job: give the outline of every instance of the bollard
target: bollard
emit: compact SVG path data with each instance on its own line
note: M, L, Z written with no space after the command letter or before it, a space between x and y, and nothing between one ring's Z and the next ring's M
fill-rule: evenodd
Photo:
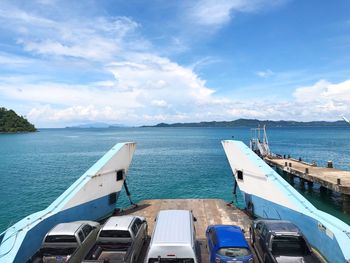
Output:
M288 165L288 163L286 161L285 164L286 168Z
M290 161L289 166L290 167L292 167L292 163Z
M341 179L339 178L337 178L337 185L341 185Z
M333 168L333 163L330 159L327 163L327 168Z
M305 174L308 174L309 172L309 168L305 168Z

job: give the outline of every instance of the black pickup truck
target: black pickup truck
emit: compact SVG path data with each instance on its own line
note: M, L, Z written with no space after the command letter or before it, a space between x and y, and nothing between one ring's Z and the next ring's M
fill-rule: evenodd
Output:
M251 242L254 247L261 262L266 263L289 263L293 262L316 263L322 262L312 251L308 243L298 228L292 223L288 221L274 220L255 220L250 228L250 238Z

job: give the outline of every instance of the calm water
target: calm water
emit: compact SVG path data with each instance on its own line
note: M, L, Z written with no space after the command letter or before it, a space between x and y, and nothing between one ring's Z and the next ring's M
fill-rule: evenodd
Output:
M248 143L251 131L247 128L234 129L220 128L122 128L120 129L44 129L37 133L21 134L0 134L0 232L23 217L46 207L79 177L97 160L117 142L132 141L137 142L137 147L129 173L128 182L134 201L155 198L221 198L231 202L233 184L231 172L220 141L234 137ZM350 170L350 128L278 128L268 130L272 152L303 158L308 161L316 161L320 165L325 165L327 160L333 160L335 167ZM338 196L331 194L322 195L317 191L307 191L301 192L319 208L335 215L350 224L350 216L342 214ZM124 193L118 203L120 207L128 205ZM238 196L236 203L241 204L241 200Z

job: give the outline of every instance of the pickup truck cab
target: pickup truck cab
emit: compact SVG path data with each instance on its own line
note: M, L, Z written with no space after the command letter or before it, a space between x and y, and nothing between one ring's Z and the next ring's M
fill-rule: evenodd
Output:
M321 262L312 251L309 245L300 230L292 223L288 221L274 220L255 220L250 229L250 237L252 245L255 247L259 259L264 263L283 263L296 262L315 263Z
M95 242L97 234L100 229L100 224L92 221L75 221L77 222L64 223L58 224L48 232L44 238L42 245L40 249L29 262L59 263L63 263L67 262L72 263L80 263L86 254L91 248Z
M103 226L98 234L96 243L85 257L82 263L98 263L102 262L117 263L123 262L128 263L135 263L137 260L147 237L148 226L146 221L143 217L133 216L118 216L109 218Z

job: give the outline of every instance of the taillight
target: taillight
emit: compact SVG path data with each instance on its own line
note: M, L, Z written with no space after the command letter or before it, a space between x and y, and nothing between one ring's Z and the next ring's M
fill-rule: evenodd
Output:
M215 259L215 263L220 263L221 262L220 258L216 257Z

